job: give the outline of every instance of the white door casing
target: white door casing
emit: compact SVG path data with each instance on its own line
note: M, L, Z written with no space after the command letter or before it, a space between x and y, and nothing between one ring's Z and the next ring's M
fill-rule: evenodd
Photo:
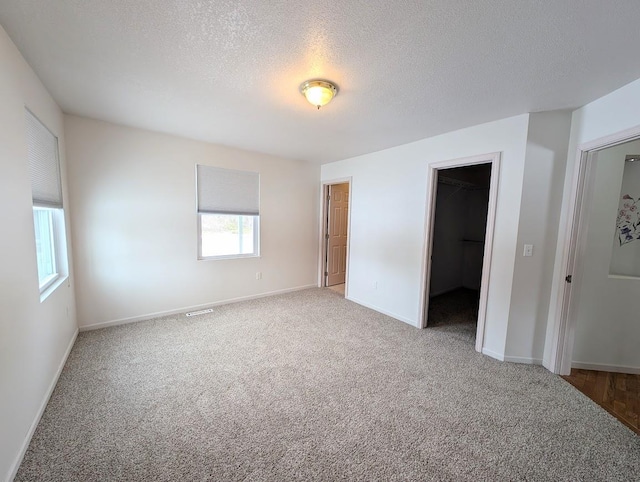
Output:
M553 285L556 289L554 293L556 307L549 321L550 338L549 357L543 365L553 373L564 375L570 374L572 362L574 337L577 321L578 299L577 295L582 287L583 270L588 223L587 208L591 202L589 185L594 181L592 173L597 151L640 138L640 126L579 145L576 153L577 161L571 185L571 193L569 199L569 214L565 226L565 237L562 243L561 262L562 269L555 273ZM570 283L564 280L570 275Z
M589 189L584 249L581 259L580 291L575 290L575 328L572 339L572 368L579 368L618 372L640 372L640 326L638 322L640 310L640 280L631 270L629 275L619 272L617 268L632 269L636 262L638 240L621 246L615 236L621 193L638 197L640 185L636 180L638 172L630 173L640 167L639 163L625 163L625 155L640 152L640 141L634 141L598 151L589 160L592 167L588 183ZM613 251L626 257L621 264L611 265ZM625 183L623 179L627 164L630 170Z
M481 353L484 343L484 337L493 245L494 231L497 203L498 185L501 154L498 152L464 158L444 161L430 164L428 171L428 183L427 204L425 224L425 238L423 258L423 273L421 290L422 294L420 310L420 327L424 329L427 325L431 269L431 258L433 247L433 239L438 170L490 163L491 167L491 172L485 241L479 303L475 350Z

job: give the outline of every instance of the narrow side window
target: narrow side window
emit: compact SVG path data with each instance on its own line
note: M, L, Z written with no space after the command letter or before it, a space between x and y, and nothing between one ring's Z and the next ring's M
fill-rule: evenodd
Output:
M64 224L64 218L58 149L58 139L29 110L25 109L28 157L32 187L33 213L39 290L42 295L58 280L68 273L65 248L66 244Z

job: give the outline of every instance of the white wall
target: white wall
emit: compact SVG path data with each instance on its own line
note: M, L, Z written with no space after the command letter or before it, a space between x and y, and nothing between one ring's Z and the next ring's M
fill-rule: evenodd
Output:
M522 115L453 132L386 150L322 166L321 176L324 181L352 176L350 259L348 278L348 291L350 299L417 326L424 278L423 256L425 243L425 209L427 197L427 170L430 163L500 151L502 153L494 243L485 340L485 352L498 357L504 356L515 262L529 115Z
M572 188L578 164L577 153L580 145L636 127L640 125L640 79L573 112L564 187L557 245L554 266L554 273L551 292L552 293L544 354L544 365L551 368L556 357L555 340L557 336L561 300L560 291L563 285L566 267L564 263L566 242L570 233L570 225L569 221L572 215ZM572 342L570 333L566 356L571 356L572 350Z
M587 228L582 264L583 272L575 294L577 301L575 336L573 351L574 366L586 368L614 369L621 371L640 372L640 279L632 279L609 276L609 269L616 228L616 222L626 154L639 151L640 141L604 149L599 152L593 166L592 192L589 197ZM625 246L633 248L635 241Z
M41 303L38 284L30 179L28 168L24 108L29 107L59 139L63 194L66 206L68 200L65 173L65 148L62 112L0 26L0 206L0 223L2 230L0 243L0 480L10 479L15 471L50 392L69 348L77 332L74 297L71 280L59 287Z
M570 129L571 116L569 112L546 112L531 114L527 141L526 156L517 242L515 271L512 282L513 286L507 345L507 360L540 363L543 354L551 291L553 267L558 230L559 210L561 203L567 157L566 153ZM533 257L523 257L524 244L534 244Z
M146 317L150 315L317 284L319 167L308 163L281 159L269 156L111 124L74 116L65 116L71 208L76 265L78 321L81 327ZM261 257L223 260L197 260L197 218L195 210L195 163L261 172ZM256 272L262 272L262 280L256 280Z

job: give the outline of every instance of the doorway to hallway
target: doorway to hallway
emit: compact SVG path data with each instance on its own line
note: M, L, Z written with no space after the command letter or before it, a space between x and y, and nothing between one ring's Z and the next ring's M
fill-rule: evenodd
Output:
M324 188L323 245L323 262L322 285L344 296L346 291L348 256L349 208L350 194L350 182L345 182L325 184Z

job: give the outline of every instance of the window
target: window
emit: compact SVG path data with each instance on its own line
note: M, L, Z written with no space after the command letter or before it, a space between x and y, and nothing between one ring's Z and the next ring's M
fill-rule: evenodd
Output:
M41 295L45 292L58 280L67 275L66 245L65 240L64 219L57 139L30 111L26 110L27 142L27 148L32 187L33 211L38 281Z
M55 246L53 232L53 215L52 210L34 207L33 211L35 230L36 249L38 269L38 278L41 289L47 286L57 278L57 270L55 252Z
M258 216L243 216L216 214L200 214L201 236L201 258L240 255L256 255Z
M199 259L246 257L259 256L259 173L216 168L209 166L197 165L196 170L199 246L198 255Z

